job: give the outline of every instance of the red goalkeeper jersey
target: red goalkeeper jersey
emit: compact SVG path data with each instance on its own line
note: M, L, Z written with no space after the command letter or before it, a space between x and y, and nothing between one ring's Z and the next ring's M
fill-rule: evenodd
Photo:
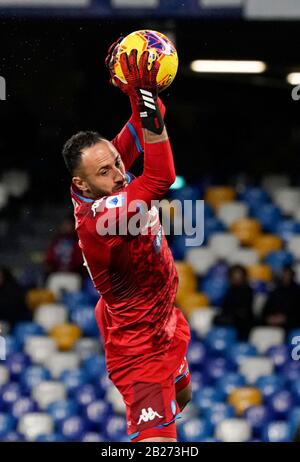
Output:
M153 352L167 348L172 340L176 326L176 317L174 305L178 282L178 278L173 258L161 225L157 209L151 206L153 200L161 200L175 179L175 173L171 148L168 141L155 144L144 144L140 121L133 115L121 132L112 142L121 155L127 171L135 159L144 151L144 169L142 175L136 178L127 172L128 185L116 194L95 200L84 197L73 186L71 191L79 241L90 275L102 298L96 309L96 316L103 337L107 359L107 365L109 372L118 366L117 356L132 356ZM109 229L122 223L129 229L129 221L135 217L137 213L144 232L134 236L129 233L121 234L117 232L105 234L106 224L109 223ZM134 204L133 209L129 211L129 204Z

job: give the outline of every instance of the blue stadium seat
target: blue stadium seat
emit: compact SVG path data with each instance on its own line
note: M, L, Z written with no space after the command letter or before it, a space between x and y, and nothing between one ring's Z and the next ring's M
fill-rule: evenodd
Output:
M202 412L211 407L214 403L218 403L223 402L223 394L217 389L213 387L208 387L206 386L193 393L193 404L194 402L196 408Z
M7 357L7 359L10 355L19 351L21 351L22 346L21 345L15 337L16 336L11 335L7 335L5 338L6 353Z
M23 346L25 340L27 336L42 335L44 334L42 327L35 323L27 321L23 321L25 322L19 322L15 327L13 330L13 334L15 337L18 343Z
M291 382L290 387L290 389L294 398L295 402L299 407L300 405L300 379L296 379L295 381Z
M209 239L214 233L221 232L225 231L225 227L219 219L215 217L207 217L206 219L205 217L204 229L204 233L205 237L204 242L206 245L209 240Z
M62 298L62 303L66 305L70 312L71 311L75 309L75 308L84 306L88 306L90 302L90 298L88 293L81 291L80 292L76 292L72 293L73 292L67 292L63 293Z
M262 434L263 429L274 419L274 415L268 407L264 405L256 405L258 406L253 406L249 408L245 411L245 418L251 426L252 430L253 436L260 438Z
M94 430L103 431L104 432L107 420L113 413L111 405L104 400L97 399L99 400L94 401L87 405L85 411L85 415L86 419L89 424L89 428Z
M7 360L6 364L10 373L11 380L14 381L19 379L19 378L22 374L27 368L30 364L30 360L29 356L21 352L17 352L10 355Z
M50 372L45 368L41 366L34 365L30 365L21 373L19 381L20 384L24 393L31 393L32 388L33 388L37 385L43 381L51 380L50 379Z
M292 382L298 379L300 379L300 361L295 361L291 359L289 361L285 363L281 369L281 371L286 379L290 382Z
M224 376L220 377L216 383L216 388L223 396L225 399L235 388L239 388L245 386L246 384L245 378L241 374L234 372L229 373L231 372L224 374Z
M254 206L251 210L251 215L259 221L264 231L269 232L274 229L275 229L279 222L282 218L281 210L275 205L271 203L265 203L258 206L258 207Z
M19 384L14 382L9 382L2 387L1 386L0 393L0 410L9 411L10 411L11 407L15 401L17 401L22 395L21 388Z
M295 221L291 219L284 219L280 221L279 221L276 226L271 230L285 241L289 240L289 239L293 236L300 233L300 224Z
M286 251L282 250L280 251L273 251L268 254L265 260L268 265L272 268L273 273L277 273L281 272L284 266L288 265L292 265L294 262L294 258L292 254Z
M205 293L209 299L212 305L220 305L223 299L227 289L228 285L227 279L223 277L212 277L206 276L203 280L200 286L201 291Z
M77 416L70 416L58 423L57 427L59 432L63 437L65 439L70 442L76 442L81 441L83 436L89 429L89 424L85 419L81 417L76 415Z
M32 399L30 397L22 396L13 403L11 407L11 415L17 419L17 420L25 414L38 411L38 407L36 402Z
M226 355L226 353L235 343L237 338L237 334L235 329L231 327L215 327L210 330L205 340L205 344L207 347L210 354L221 355Z
M82 435L81 442L90 442L88 443L97 442L104 442L106 441L104 436L98 432L87 432Z
M85 369L74 369L72 370L67 370L63 371L59 378L59 379L64 385L67 392L70 397L72 397L78 388L81 387L88 382L88 375Z
M279 420L284 420L295 405L295 401L291 392L287 390L283 390L276 392L268 398L267 403L268 407L272 413L274 413L275 418Z
M199 341L191 341L188 350L187 357L189 365L191 371L197 371L202 369L202 367L206 360L207 356L207 354L205 346Z
M206 362L205 364L204 375L205 382L209 384L214 384L216 380L217 380L226 374L226 373L234 370L234 368L231 362L225 358L221 357L217 357L215 358L209 358Z
M235 416L235 412L234 407L230 405L225 403L214 403L210 406L212 407L207 408L203 411L203 415L207 421L210 425L210 426L214 427L220 422L225 419L234 417Z
M23 442L25 441L24 436L19 433L15 431L12 431L8 433L4 436L2 437L0 437L0 441L3 442Z
M99 377L106 373L106 367L105 358L102 354L102 356L98 355L94 355L83 361L82 366L85 371L86 371L88 378L89 381L97 380Z
M287 422L283 421L273 421L266 426L263 431L263 441L270 442L289 442L292 440L293 434L291 425Z
M3 438L7 436L7 434L8 434L16 428L16 419L11 415L7 413L0 413L0 438Z
M178 432L180 439L184 442L192 442L212 436L213 428L207 420L198 418L192 418L178 427Z
M82 288L82 292L87 296L89 300L89 304L95 306L98 301L100 297L100 295L99 293L94 286L92 281L90 277L88 277L84 280Z
M280 368L289 360L290 356L290 352L288 346L284 344L280 345L276 345L269 348L266 353L269 358L272 359L273 363L274 364L276 369Z
M255 386L260 390L265 400L275 393L284 389L285 383L284 377L283 377L279 375L271 374L272 375L268 375L260 376L256 381Z
M193 391L193 393L197 392L198 390L204 386L203 373L195 370L191 375L191 379Z
M105 390L101 387L93 385L88 383L78 388L75 392L74 397L77 403L84 408L85 407L91 403L97 400L98 398L103 399L105 394Z
M40 442L50 443L67 442L67 441L61 434L57 433L51 433L53 434L44 435L46 434L39 435L36 440L36 442L42 443Z
M236 366L238 366L244 358L249 357L257 356L257 350L255 346L250 344L251 343L243 342L238 342L230 347L227 353L227 358Z
M293 434L295 434L295 433L298 428L300 424L300 406L299 406L292 408L288 415L288 421L291 425Z
M61 423L68 418L74 416L79 413L79 409L78 405L74 400L70 399L66 400L61 400L53 402L47 407L47 412L52 418L55 424L56 428L59 428Z
M70 317L72 322L80 328L84 335L92 337L93 336L98 336L99 332L97 324L95 317L95 311L94 307L90 306L80 306L73 309Z
M120 416L110 416L106 421L105 430L103 433L107 440L109 441L118 442L122 440L124 441L124 440L128 441L127 433L126 430L127 426L125 418Z

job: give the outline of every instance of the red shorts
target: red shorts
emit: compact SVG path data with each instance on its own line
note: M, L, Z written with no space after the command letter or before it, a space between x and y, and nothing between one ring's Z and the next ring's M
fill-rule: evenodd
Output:
M151 437L165 437L176 438L176 427L175 422L180 416L180 411L175 394L185 388L190 382L190 376L186 356L187 349L190 337L190 333L188 324L181 312L176 307L177 323L173 339L168 349L160 354L143 356L139 364L130 367L122 373L111 374L111 379L122 395L126 406L127 430L130 439L135 442Z

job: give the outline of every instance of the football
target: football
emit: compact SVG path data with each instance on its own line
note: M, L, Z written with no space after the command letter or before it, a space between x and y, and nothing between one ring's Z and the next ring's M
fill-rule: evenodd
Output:
M165 35L159 32L151 30L139 30L129 34L115 47L110 65L111 72L123 82L127 83L122 71L119 60L121 53L126 52L128 55L132 49L138 49L138 61L143 51L148 50L149 52L149 68L156 59L160 62L160 68L157 77L158 90L161 91L167 88L173 81L176 75L178 67L178 57L176 49L172 41Z

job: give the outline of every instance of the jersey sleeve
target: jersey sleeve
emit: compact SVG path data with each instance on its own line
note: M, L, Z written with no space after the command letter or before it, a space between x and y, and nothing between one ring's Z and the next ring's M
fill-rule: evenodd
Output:
M120 133L111 141L112 143L120 154L126 170L129 170L134 161L144 152L144 143L141 124L138 113L134 112L126 124L122 129ZM158 102L163 118L166 111L165 107L159 97Z

